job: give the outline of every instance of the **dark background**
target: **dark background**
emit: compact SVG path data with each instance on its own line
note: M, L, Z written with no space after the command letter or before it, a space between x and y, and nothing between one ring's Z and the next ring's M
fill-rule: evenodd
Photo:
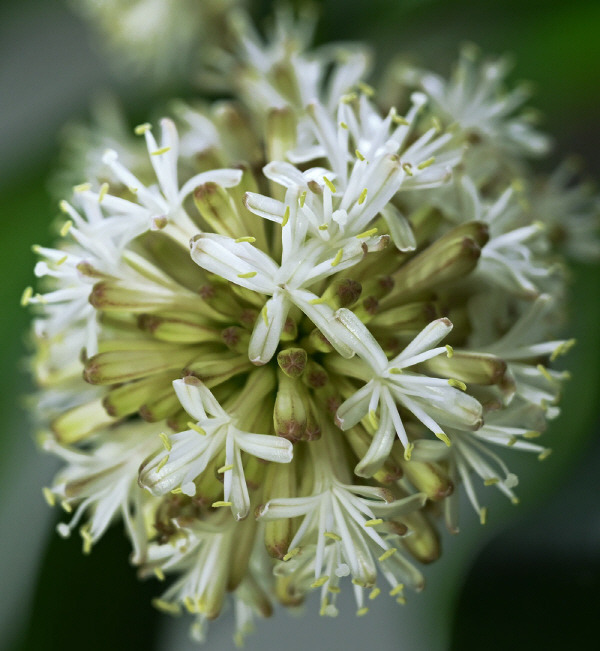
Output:
M61 127L68 121L86 119L94 91L108 88L120 95L133 124L141 122L171 95L191 96L193 91L178 79L169 79L169 88L155 86L149 77L132 81L114 75L91 32L62 2L41 0L0 3L0 297L1 413L0 499L0 649L139 649L187 649L186 634L153 611L148 602L161 588L154 582L139 584L127 561L128 547L120 527L114 527L88 557L81 556L79 540L64 541L51 531L56 513L45 507L40 487L49 483L57 463L37 452L21 398L31 390L23 364L28 315L18 304L23 288L33 282L31 243L51 243L49 224L58 212L47 191L48 178L57 161ZM596 614L600 605L600 511L598 507L600 466L598 426L600 320L599 269L574 263L572 281L571 332L579 341L566 363L574 374L562 401L563 414L546 436L555 453L543 464L511 462L521 473L521 504L517 509L499 500L491 502L490 523L483 529L466 506L460 537L445 540L445 557L427 572L429 587L402 611L381 602L366 618L355 621L351 601L346 601L345 615L336 621L317 619L311 603L304 621L281 614L247 641L249 649L361 648L374 643L380 651L540 649L582 648L596 634ZM533 80L537 92L532 102L545 116L543 126L557 140L552 162L574 152L585 158L587 173L597 180L600 169L598 110L600 103L600 2L421 0L323 0L318 40L365 40L374 46L379 64L402 50L440 72L448 73L462 41L473 41L489 54L512 53L516 59L513 80ZM229 621L215 625L208 640L210 649L230 649ZM262 1L251 5L258 18L268 12L273 3Z

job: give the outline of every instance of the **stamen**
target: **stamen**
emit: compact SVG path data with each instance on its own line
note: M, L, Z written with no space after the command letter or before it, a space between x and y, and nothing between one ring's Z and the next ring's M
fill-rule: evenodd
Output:
M373 600L381 593L381 589L375 586L369 595L369 599L371 600Z
M329 177L324 176L323 179L325 183L332 193L335 194L337 191L335 185L327 178Z
M538 459L541 461L545 460L547 458L551 455L552 451L552 449L548 448L544 450L538 455Z
M447 352L447 356L448 358L452 358L454 354L454 352L453 347L449 345L445 345L445 348Z
M343 121L339 123L340 127L346 130L348 130L348 125L344 122Z
M214 501L211 506L214 508L231 507L233 502L229 501Z
M494 477L483 480L484 486L491 486L495 485L499 483L499 478L495 477Z
M74 186L73 188L73 192L75 193L79 193L91 190L92 185L88 182L80 184Z
M159 436L166 450L169 452L172 450L172 444L167 434L165 433L160 433Z
M365 158L361 152L357 149L356 148L355 153L356 157L361 161L364 161L365 159Z
M165 146L167 147L160 148L152 152L150 152L150 155L155 156L161 155L170 151L171 147L169 146Z
M50 507L54 507L56 503L56 501L54 493L47 487L43 487L42 491L45 499L47 503Z
M151 603L156 609L161 611L167 614L178 615L181 613L181 608L176 604L171 603L161 599L154 598Z
M67 220L63 225L60 230L59 232L62 237L65 237L73 225L73 223L71 220Z
M337 253L334 259L331 263L331 266L334 267L338 266L341 261L343 257L344 252L342 248L340 248Z
M466 391L467 389L467 385L463 382L456 379L450 378L448 380L448 384L453 387L461 390L462 391Z
M20 302L20 306L24 307L28 305L33 295L33 288L30 286L25 288L21 297Z
M285 227L289 220L290 212L290 207L286 206L282 220L281 227Z
M160 581L164 581L165 579L165 575L161 568L157 568L154 568L154 573L158 580Z
M414 443L409 443L409 444L405 449L404 454L404 458L406 461L410 461L413 449L414 449Z
M363 616L367 614L369 610L369 608L367 607L363 607L356 611L356 616Z
M136 135L142 135L146 133L147 131L151 130L152 126L150 123L142 123L144 124L137 125L134 129L135 136Z
M242 237L235 239L235 243L244 243L242 242L252 243L256 242L256 238L251 236L245 236L247 237Z
M375 91L373 87L366 83L361 81L360 80L357 84L358 89L368 97L373 97L375 93Z
M362 205L365 201L366 200L368 191L367 188L364 188L361 193L358 200L358 205Z
M108 192L109 188L109 184L106 182L101 185L101 187L98 196L98 203L101 203L105 197Z
M435 436L441 440L449 447L451 446L451 442L449 438L445 433L441 432L437 433L435 433Z
M241 279L247 279L255 277L257 275L257 271L249 271L251 272L240 273L242 274L237 274L237 277Z
M378 228L376 227L369 230L363 232L357 235L356 236L357 239L365 239L373 236L378 232Z
M300 547L293 548L295 549L290 550L284 555L282 559L284 562L288 561L297 555L300 551Z
M329 580L329 576L328 575L324 575L314 581L310 586L312 588L317 588L322 586Z
M224 465L219 468L218 468L217 472L220 474L224 474L224 473L233 469L233 464L227 464L229 465Z
M480 510L480 523L481 525L485 525L487 517L487 507L482 507Z
M322 304L326 303L327 299L323 297L319 297L321 298L310 299L309 304L314 305Z
M408 176L413 176L412 167L413 166L409 163L403 163L402 166L403 169Z
M186 424L188 428L193 430L202 435L206 435L206 431L201 427L197 424L189 420Z
M390 589L389 595L392 596L396 596L400 594L404 589L404 584L400 583L399 582L391 591Z
M371 519L364 522L363 525L365 527L374 527L379 525L383 523L383 519L379 518L375 518L377 519Z
M397 552L397 548L392 547L386 551L378 558L379 562L383 562L388 559L392 556Z
M324 231L328 230L328 225L326 224L322 224L318 226L318 228L319 230Z
M337 534L333 532L327 531L322 534L326 537L331 539L335 541L340 541L343 539Z
M304 206L307 194L307 191L305 190L300 194L299 199L298 198L300 208L303 208Z
M160 472L164 466L168 463L169 459L169 455L167 454L159 463L157 466L156 471L156 472Z
M425 169L430 166L436 161L435 157L430 157L430 158L418 164L417 169L421 170Z

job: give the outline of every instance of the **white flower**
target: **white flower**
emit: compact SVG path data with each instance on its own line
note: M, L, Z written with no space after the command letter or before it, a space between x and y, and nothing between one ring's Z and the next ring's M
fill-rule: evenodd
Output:
M339 590L339 579L348 575L352 576L359 614L364 607L362 589L375 586L377 574L376 558L379 562L381 573L390 584L394 594L398 592L399 578L409 577L413 587L421 587L422 579L390 543L394 538L383 538L375 529L384 522L381 518L402 517L421 507L427 498L421 493L395 501L384 489L367 486L354 486L343 484L336 478L334 469L325 450L326 444L313 443L311 449L315 463L315 478L311 493L304 497L271 499L259 509L258 516L262 521L304 517L289 545L290 550L283 562L291 565L290 571L302 575L309 565L313 575L312 587L320 587L325 610L330 603L325 599L328 591L335 595ZM301 558L306 545L316 545L308 548L306 558ZM333 614L331 607L323 614Z
M519 86L508 92L504 91L504 81L509 69L508 59L479 62L479 54L473 46L466 46L461 51L459 61L449 81L433 73L425 73L419 81L422 87L432 100L436 113L448 124L457 123L468 139L471 136L479 137L496 148L517 155L538 156L547 153L550 139L534 130L523 113L515 115L516 111L527 101L530 93L525 85Z
M347 343L368 365L362 368L355 364L353 370L346 364L337 364L339 369L368 382L338 408L336 416L337 423L344 430L351 428L367 415L376 431L368 451L355 469L356 474L370 476L379 468L387 456L397 434L405 449L405 457L409 459L414 445L409 439L401 418L398 405L402 406L435 435L450 444L441 424L476 429L481 425L481 405L473 398L455 387L447 380L430 377L404 370L414 365L441 354L447 354L450 350L445 346L435 347L452 329L452 325L448 319L439 319L426 326L401 353L389 361L382 349L364 324L350 310L340 309L335 315L347 329Z
M76 510L68 524L60 523L57 528L62 537L67 537L87 512L91 513L89 521L80 528L84 544L84 551L89 552L92 546L100 538L120 511L134 547L133 561L140 562L144 557L147 541L144 511L145 505L152 498L146 498L137 484L138 469L141 462L157 445L155 436L156 426L152 424L136 423L122 425L96 436L91 451L82 452L70 447L61 446L48 436L43 442L44 449L64 459L68 465L59 472L52 487L44 491L49 502L53 504L55 497L59 498L64 509L70 513L75 505Z
M217 455L224 452L225 464L220 470L224 481L224 498L222 506L230 506L237 520L245 518L249 513L250 502L241 455L242 451L259 458L280 463L289 463L292 458L292 444L287 440L271 435L251 433L238 428L235 417L224 410L207 387L193 377L173 381L174 389L183 408L196 422L190 422L190 429L163 438L165 449L146 461L140 469L140 484L159 497L179 488L184 494L192 496L197 492L194 481ZM257 394L258 401L262 394Z

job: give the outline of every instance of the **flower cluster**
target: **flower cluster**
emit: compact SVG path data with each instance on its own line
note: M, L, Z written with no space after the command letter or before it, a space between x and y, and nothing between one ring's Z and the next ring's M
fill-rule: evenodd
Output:
M185 609L196 617L191 632L199 640L230 592L238 619L238 639L251 628L254 615L270 615L273 600L295 607L312 590L320 590L322 615L336 615L336 594L350 581L360 616L384 588L402 604L405 588L420 590L425 582L418 566L440 556L437 517L443 513L449 530L458 531L458 496L462 485L482 522L487 516L476 484L494 485L515 503L517 479L502 458L511 449L533 452L542 460L551 452L534 441L558 412L559 388L568 375L548 366L573 344L557 337L565 284L558 247L597 256L597 199L574 186L563 168L547 180L534 177L528 158L543 153L548 139L534 130L519 109L525 98L520 89L503 94L503 63L479 61L472 49L465 51L450 82L422 70L404 71L398 106L382 111L374 90L363 81L370 57L359 47L309 50L310 23L283 14L271 42L263 43L242 14L231 13L228 33L238 39L216 60L235 97L212 105L178 106L179 127L171 119L134 128L145 146L114 145L115 134L96 134L92 145L109 145L89 169L93 175L60 205L65 217L56 248L36 247L39 293L28 287L22 302L34 306L35 369L44 447L67 464L44 494L73 515L57 529L66 537L78 526L87 553L111 523L122 515L141 574L174 579L154 605L170 613Z

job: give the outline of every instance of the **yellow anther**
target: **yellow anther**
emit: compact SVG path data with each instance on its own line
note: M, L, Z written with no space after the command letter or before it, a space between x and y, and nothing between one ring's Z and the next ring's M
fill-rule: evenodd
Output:
M91 552L93 540L87 525L85 525L80 528L80 534L83 540L83 553L88 554Z
M451 345L445 345L446 353L447 351L447 356L448 358L452 358L454 354L454 351Z
M178 494L182 494L182 490L181 487L176 487L170 491L171 493L176 495Z
M548 382L553 383L555 382L555 380L551 375L548 370L542 364L538 364L536 368L544 377Z
M405 372L401 369L397 368L390 368L388 372L393 375L400 375L404 373Z
M432 126L435 130L438 133L442 131L442 125L440 121L437 117L433 116L431 120Z
M331 266L334 267L338 266L341 261L343 257L344 252L342 248L340 248L337 253L335 257L331 263Z
M159 581L163 581L165 580L165 576L164 573L161 568L155 568L154 571L155 576L156 576Z
M361 81L357 83L357 85L358 89L368 97L372 97L375 93L375 91L373 87L368 84L364 82Z
M231 507L233 502L229 501L214 501L211 506L214 508Z
M55 262L55 266L57 267L60 266L65 263L68 259L68 255L65 255L59 259Z
M356 613L356 616L363 616L367 614L369 610L369 608L367 607L361 607L363 608L358 609Z
M134 131L135 135L142 135L144 134L152 128L150 123L142 123L144 124L137 125L134 129Z
M67 213L69 212L69 205L67 201L65 200L61 200L58 205L59 205L59 208L62 212Z
M67 513L71 513L72 511L73 510L71 505L66 500L62 500L60 503L61 508Z
M553 450L549 448L545 448L538 456L538 458L541 462L547 458L551 455L552 451Z
M367 188L364 188L361 193L358 199L358 205L362 205L365 201L366 200L368 191Z
M128 186L128 191L134 195L136 195L138 192L138 188L132 186Z
M408 176L413 176L412 167L413 166L409 163L403 163L402 166L403 169Z
M304 206L307 194L307 191L303 191L300 195L298 200L300 208L303 208Z
M324 231L328 230L328 225L324 223L324 224L319 225L318 228L320 231Z
M322 534L326 537L331 539L335 541L340 541L343 539L337 534L333 532L327 531Z
M368 415L369 421L374 428L378 428L379 424L379 421L375 411L373 410L369 410Z
M571 339L561 343L553 352L550 357L550 361L554 361L558 356L566 354L576 343L576 339Z
M352 580L352 584L365 588L366 586L365 582L360 580L361 579L353 578Z
M342 129L348 130L348 126L345 122L341 121L339 124Z
M284 555L282 559L284 562L288 561L294 557L300 552L300 549L301 548L297 547L290 550Z
M154 607L159 610L165 613L170 614L177 615L181 613L180 607L176 604L170 603L164 600L155 598L151 602Z
M245 242L250 243L254 243L256 240L256 238L251 236L244 236L246 237L242 237L235 239L236 244L237 243L241 243Z
M388 559L392 556L397 552L396 548L392 547L386 551L378 558L379 562L383 562Z
M397 603L401 605L405 605L406 604L406 600L403 596L399 596L396 600L396 604Z
M183 602L185 607L188 611L190 613L194 613L196 610L196 604L193 599L190 595L189 595L185 597Z
M158 149L152 152L151 153L152 156L156 156L161 155L170 151L171 147L170 146L166 146Z
M451 446L451 442L449 438L445 433L441 432L439 433L435 433L435 436L441 440L449 447Z
M398 115L395 109L393 109L391 113L392 113L392 120L396 125L407 126L410 124L406 119L405 117Z
M494 477L483 480L484 486L491 486L495 485L499 483L499 478L495 477Z
M523 438L530 439L537 438L541 436L541 432L537 431L528 431L523 434Z
M404 453L404 458L406 461L410 461L414 447L414 443L409 443L409 445L405 448Z
M328 580L329 582L329 575L325 575L320 577L313 582L310 587L313 588L317 588L323 586Z
M389 595L391 596L395 596L401 594L404 589L404 584L400 583L399 582L391 591L390 589Z
M425 169L431 165L436 161L435 157L430 157L430 158L418 164L417 169L421 170Z
M65 237L73 225L73 223L71 220L67 220L63 225L60 230L59 232L62 237Z
M342 95L340 99L343 103L348 104L352 102L357 99L357 94L353 92L350 93Z
M356 157L361 161L364 161L365 159L365 158L361 152L357 149L356 148L355 153Z
M376 587L375 586L369 595L369 599L372 600L376 598L381 592L380 588Z
M327 178L329 177L324 176L323 179L325 183L332 193L336 193L336 190L337 192L335 185Z
M507 446L510 447L514 446L517 443L518 439L515 435L511 436L507 442Z
M255 277L258 273L255 271L251 271L249 272L248 272L237 274L237 277L241 279L247 279Z
M267 327L269 324L267 310L267 305L265 304L262 309L261 311L261 315L264 323Z
M233 464L227 464L229 465L224 465L219 468L218 468L217 472L220 474L222 474L233 469Z
M377 519L371 519L364 522L363 525L365 527L374 527L379 525L383 523L383 519L379 518L375 518Z
M359 234L355 236L358 239L365 239L373 236L378 232L378 228L374 228L370 229Z
M29 287L26 287L22 294L20 301L20 305L24 307L28 305L33 295L33 289L31 286L27 286Z
M282 223L281 224L282 228L285 227L289 220L290 214L290 207L286 206L282 219Z
M482 507L479 512L480 516L480 523L481 525L485 525L487 517L487 507Z
M98 196L98 203L101 203L107 194L109 189L109 184L106 182L101 185Z
M448 380L448 384L453 387L461 390L462 391L466 391L467 387L465 383L456 379L450 378Z
M50 507L54 507L56 503L55 495L54 494L47 486L42 489L43 495L47 503Z
M78 193L79 193L91 190L92 185L88 182L80 184L74 186L73 188L73 192Z
M201 427L197 424L191 421L187 421L187 426L188 428L193 430L202 435L206 435L206 431Z
M520 504L520 500L518 497L514 496L512 497L511 498L511 502L513 505L517 505Z
M331 586L328 586L328 591L334 594L338 594L342 591L341 590L338 586L329 585Z
M160 438L163 444L163 445L168 452L170 452L172 448L172 444L167 434L163 432L159 434L159 438Z
M160 472L164 466L168 463L169 459L169 455L167 453L159 463L156 469L156 472Z
M314 305L326 303L326 299L322 297L318 298L312 299L309 301L309 304Z

